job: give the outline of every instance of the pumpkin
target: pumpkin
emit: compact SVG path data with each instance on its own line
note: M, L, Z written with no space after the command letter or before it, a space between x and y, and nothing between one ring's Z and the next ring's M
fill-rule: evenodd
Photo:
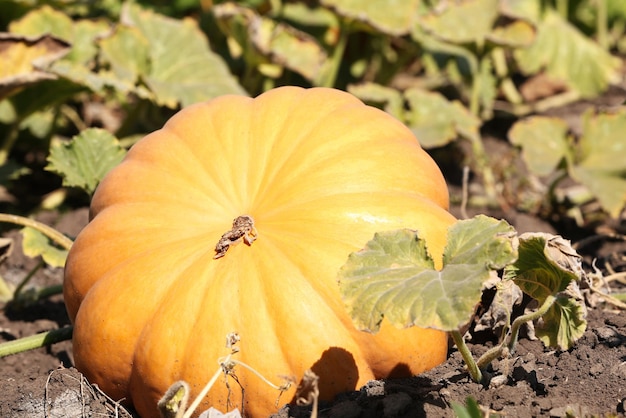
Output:
M401 330L387 324L375 335L356 330L338 293L337 274L350 253L358 250L379 231L407 228L418 229L435 258L441 258L448 226L455 220L447 211L449 193L440 171L407 127L381 110L366 105L346 92L325 88L280 87L256 97L224 96L182 109L161 128L136 143L121 164L108 173L95 192L90 209L90 221L77 238L67 259L64 288L66 306L74 326L73 345L75 366L109 395L132 403L143 418L158 416L155 404L173 382L183 379L189 383L194 397L216 371L218 359L229 353L225 346L226 334L237 331L241 339L236 357L276 384L282 375L301 379L307 368L319 375L320 399L329 399L341 392L357 389L371 379L417 374L446 360L448 335L438 330L412 328ZM264 417L277 410L278 393L245 368L236 367L237 382L220 379L198 409L242 407L248 417ZM293 398L296 384L280 399L285 403Z

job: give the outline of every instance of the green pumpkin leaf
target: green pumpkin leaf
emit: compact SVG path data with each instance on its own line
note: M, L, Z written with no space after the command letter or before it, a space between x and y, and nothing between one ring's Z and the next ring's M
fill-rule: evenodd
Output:
M527 294L542 304L547 298L565 290L571 282L577 282L584 274L582 269L581 258L571 246L569 242L561 237L545 233L526 233L519 236L519 257L516 262L505 268L505 278L514 280L517 285Z
M516 255L512 229L506 222L481 216L470 220L456 222L449 230L448 243L444 253L444 268L440 271L435 270L433 260L427 250L425 241L415 231L402 230L377 233L363 250L351 254L339 273L339 280L342 297L357 328L374 332L378 330L384 318L397 327L420 326L448 331L458 329L470 320L480 299L483 283L489 278L491 268L514 260Z
M324 64L327 58L326 53L314 37L291 26L273 21L272 19L255 16L253 21L257 22L252 26L256 29L250 31L250 37L256 48L276 63L283 65L287 68L300 74L307 79L312 81L319 78Z
M606 90L609 84L619 82L619 70L621 66L620 60L612 56L595 43L555 12L548 10L543 20L539 25L537 37L534 43L527 48L514 50L515 60L522 71L527 74L535 74L544 69L549 76L565 82L572 89L578 92L583 97L593 97Z
M109 62L114 73L119 79L128 81L134 84L142 74L147 74L149 67L148 58L149 44L148 40L144 37L138 29L125 26L118 26L112 35L100 41L101 54L103 59Z
M552 173L563 159L569 152L570 147L567 136L568 127L565 121L561 119L552 117L534 116L515 123L508 134L510 142L515 145L521 147L522 151L522 157L527 167L534 173L540 176L546 176Z
M408 33L420 6L420 0L370 0L366 1L358 0L321 0L322 5L332 8L340 15L352 19L365 22L383 33L391 35L403 35Z
M111 134L103 129L91 128L82 132L67 143L52 143L46 169L55 172L63 177L63 185L70 187L78 187L91 194L110 169L119 164L125 155L125 151L119 144L117 139Z
M221 58L210 50L207 40L195 21L191 19L176 20L141 8L135 5L128 4L123 14L123 20L137 28L149 43L148 57L150 65L147 73L142 75L147 85L154 93L158 104L173 108L181 104L185 106L226 94L247 94L230 73L226 65Z
M457 4L451 3L441 11L434 12L420 17L419 24L428 32L440 39L455 44L464 44L480 42L490 34L498 16L498 0L467 0Z
M405 91L405 97L408 103L409 110L405 113L405 121L415 134L424 148L432 148L446 145L461 136L471 140L479 140L479 128L482 122L458 101L449 101L439 93L412 88Z
M51 243L48 237L34 228L26 227L21 230L23 238L22 248L25 255L32 258L41 256L46 264L53 267L63 267L67 258L68 250L58 248Z
M583 117L583 132L579 142L579 153L576 164L570 168L570 175L589 189L611 216L617 218L626 204L626 138L624 134L626 130L626 110L621 110L615 113L597 115L592 112L587 112Z
M372 104L382 104L385 111L400 120L404 120L404 101L401 93L397 90L393 88L373 83L367 82L361 84L348 86L348 92L349 92L365 102Z

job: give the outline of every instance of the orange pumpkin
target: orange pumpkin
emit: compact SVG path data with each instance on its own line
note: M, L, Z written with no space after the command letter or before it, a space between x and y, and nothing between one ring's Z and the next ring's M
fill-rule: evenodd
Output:
M407 227L419 230L436 259L441 258L447 228L455 219L447 212L448 198L446 185L438 167L419 145L410 130L383 111L365 105L350 94L333 89L281 87L254 98L225 96L186 108L171 118L164 127L136 143L123 162L106 176L93 197L90 222L77 238L67 260L64 292L68 313L75 326L73 342L76 367L114 399L131 401L143 418L157 416L155 404L174 381L187 380L195 396L216 370L219 358L227 354L225 335L236 330L241 338L237 357L269 379L278 383L281 375L300 379L309 367L320 376L320 399L329 399L341 392L356 389L371 379L416 374L433 367L446 359L447 335L440 331L415 328L400 330L385 324L375 336L355 329L339 296L337 272L350 253L359 249L377 232ZM248 417L264 417L276 410L277 392L243 367L236 368L239 384L230 379L230 389L219 379L199 409L243 407ZM294 395L295 384L280 400L287 403ZM238 219L246 221L233 230L233 220Z

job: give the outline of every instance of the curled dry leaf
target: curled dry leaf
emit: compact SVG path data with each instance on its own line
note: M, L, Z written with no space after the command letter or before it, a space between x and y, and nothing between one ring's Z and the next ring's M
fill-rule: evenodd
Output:
M182 417L187 407L190 389L188 384L183 381L178 381L173 384L170 387L166 392L162 399L158 402L157 407L162 418L178 418Z

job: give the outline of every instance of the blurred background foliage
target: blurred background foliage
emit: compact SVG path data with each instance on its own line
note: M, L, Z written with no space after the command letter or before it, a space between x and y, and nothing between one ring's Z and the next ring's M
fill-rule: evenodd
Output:
M138 138L160 127L178 108L224 94L256 95L280 85L323 86L347 90L371 105L382 108L409 126L442 167L452 182L460 183L463 166L469 169L472 185L470 203L529 212L545 217L572 216L582 225L594 218L619 217L626 201L626 141L623 135L626 113L621 103L587 112L577 126L545 112L576 102L594 100L614 90L623 91L623 56L626 51L626 2L619 0L289 0L62 1L2 0L0 8L0 211L30 213L41 208L69 208L87 204L98 181ZM507 164L487 151L485 137L494 131L510 149L511 158L524 164ZM594 203L589 213L580 213L581 204Z

